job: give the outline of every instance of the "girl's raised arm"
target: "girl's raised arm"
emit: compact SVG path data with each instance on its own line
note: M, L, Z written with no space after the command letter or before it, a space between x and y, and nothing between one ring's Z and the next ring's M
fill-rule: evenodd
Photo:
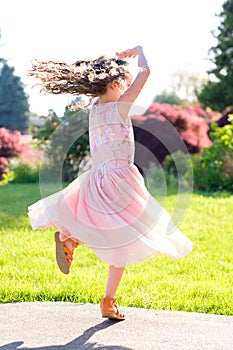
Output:
M120 59L123 59L127 57L129 58L138 56L138 65L139 71L135 79L131 85L120 98L119 100L119 104L118 108L121 115L123 116L127 115L130 109L132 104L138 96L140 93L147 80L150 73L150 70L146 59L143 50L141 46L136 46L135 48L127 50L117 54Z

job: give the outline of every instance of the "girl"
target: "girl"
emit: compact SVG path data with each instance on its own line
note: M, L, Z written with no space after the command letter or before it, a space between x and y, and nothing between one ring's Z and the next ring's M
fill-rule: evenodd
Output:
M192 249L192 242L180 231L174 226L169 215L150 194L145 187L144 180L134 163L134 141L132 125L128 113L132 105L146 82L150 72L148 64L141 45L116 54L117 58L100 57L95 60L78 61L73 64L69 64L50 61L36 63L28 74L39 79L45 91L54 94L70 93L76 95L84 94L94 100L89 115L89 134L92 163L92 168L79 176L63 190L42 199L29 207L29 218L33 229L55 227L56 257L58 266L63 273L69 273L74 249L81 244L85 244L92 249L97 256L109 265L109 273L105 295L101 300L100 306L102 317L119 320L123 320L126 316L118 310L115 297L125 266L143 261L150 257L161 254L165 255L175 260L188 254ZM124 59L138 56L138 73L133 82L127 63Z

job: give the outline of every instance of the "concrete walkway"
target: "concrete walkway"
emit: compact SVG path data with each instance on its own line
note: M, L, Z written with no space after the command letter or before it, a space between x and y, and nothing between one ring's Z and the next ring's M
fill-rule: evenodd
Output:
M34 303L22 303L0 304L0 350L13 350L17 349L30 350L71 350L75 349L85 350L90 349L109 350L184 350L233 350L233 317L168 311L159 311L153 310L121 307L121 310L127 314L127 320L116 322L101 318L99 309L99 305L53 302L36 302Z

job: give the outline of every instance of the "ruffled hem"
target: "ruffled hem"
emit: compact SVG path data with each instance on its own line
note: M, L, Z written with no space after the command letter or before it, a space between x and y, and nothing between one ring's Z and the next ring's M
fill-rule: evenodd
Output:
M108 264L120 267L138 263L157 255L164 255L174 260L180 259L192 251L192 242L173 224L170 216L164 209L149 193L144 185L144 179L133 164L126 168L102 173L102 170L89 170L76 179L65 189L40 200L29 207L28 212L31 225L34 230L51 227L59 231L61 239L65 240L69 237L77 239L85 244L102 260Z

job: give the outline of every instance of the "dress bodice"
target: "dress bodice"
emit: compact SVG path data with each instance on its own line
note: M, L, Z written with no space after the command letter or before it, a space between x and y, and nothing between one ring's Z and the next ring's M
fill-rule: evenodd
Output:
M123 120L118 110L118 102L109 102L111 103L98 104L94 104L91 109L89 116L89 132L90 148L92 160L92 167L101 167L102 164L106 164L112 168L122 167L132 163L134 159L134 135L131 121L129 116L124 120Z

